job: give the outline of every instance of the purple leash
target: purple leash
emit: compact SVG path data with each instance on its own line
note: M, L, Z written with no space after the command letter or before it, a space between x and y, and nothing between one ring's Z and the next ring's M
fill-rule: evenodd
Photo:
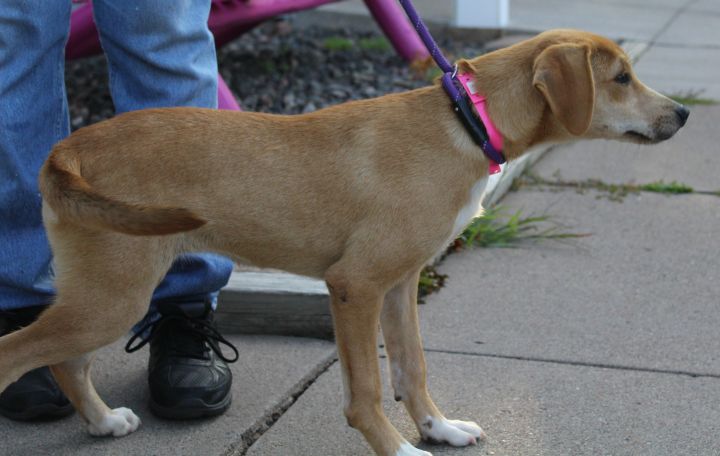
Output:
M439 68L443 71L442 84L449 97L455 102L462 96L454 81L457 68L448 61L442 53L438 46L410 0L399 0L415 29Z
M412 24L436 63L443 73L441 80L443 88L453 103L455 111L474 140L481 148L486 156L497 164L501 164L506 162L504 155L493 147L489 140L486 128L473 112L467 99L467 94L459 89L460 83L456 80L457 66L451 64L444 56L410 0L399 0Z

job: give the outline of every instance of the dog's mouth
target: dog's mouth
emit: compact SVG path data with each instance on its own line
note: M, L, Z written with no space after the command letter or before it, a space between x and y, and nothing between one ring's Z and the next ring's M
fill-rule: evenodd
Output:
M624 136L630 139L635 142L646 144L651 144L657 142L657 140L637 131L633 130L629 130L624 133Z

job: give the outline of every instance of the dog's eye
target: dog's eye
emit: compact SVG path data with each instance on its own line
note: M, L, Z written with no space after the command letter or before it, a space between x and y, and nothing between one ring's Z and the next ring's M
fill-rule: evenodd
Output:
M614 80L616 82L624 85L629 83L631 79L630 75L628 73L624 72L615 77Z

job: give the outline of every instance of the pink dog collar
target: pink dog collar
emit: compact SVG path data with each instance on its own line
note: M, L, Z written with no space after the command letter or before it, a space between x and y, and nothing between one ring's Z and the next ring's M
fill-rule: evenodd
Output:
M478 93L473 80L469 74L460 72L457 76L457 80L461 83L473 104L487 131L490 143L497 151L502 151L504 142L501 134L492 121L486 109L486 99ZM501 172L501 168L498 163L489 158L489 174L492 175Z

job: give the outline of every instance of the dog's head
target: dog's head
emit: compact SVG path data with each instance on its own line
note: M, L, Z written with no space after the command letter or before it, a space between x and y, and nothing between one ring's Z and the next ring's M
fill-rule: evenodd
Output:
M645 86L634 73L628 56L615 42L594 34L573 30L552 30L508 48L471 60L458 61L460 71L474 74L487 97L490 113L497 126L509 142L522 149L541 142L555 142L579 138L607 138L642 143L656 143L672 137L685 123L689 115L688 108Z
M533 87L542 94L554 117L571 135L584 137L617 139L641 143L656 143L672 137L685 123L689 115L688 108L649 88L638 79L631 66L629 57L615 42L593 34L569 30L556 30L538 36L545 44L535 58L533 68Z

